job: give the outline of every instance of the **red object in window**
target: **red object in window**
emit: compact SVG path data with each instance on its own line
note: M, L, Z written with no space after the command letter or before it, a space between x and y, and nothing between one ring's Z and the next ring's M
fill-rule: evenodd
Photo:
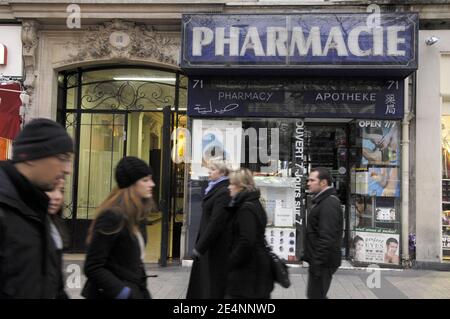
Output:
M2 161L8 159L8 155L10 151L12 141L0 137L0 161Z
M20 93L21 89L20 84L16 83L0 85L0 137L6 138L12 140L16 137L20 130L20 107L22 103L20 99ZM12 90L14 91L7 91Z

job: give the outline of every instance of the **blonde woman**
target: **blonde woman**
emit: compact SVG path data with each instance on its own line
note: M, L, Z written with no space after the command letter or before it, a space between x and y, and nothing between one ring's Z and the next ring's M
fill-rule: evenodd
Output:
M270 258L266 252L265 243L265 229L267 222L267 216L260 202L260 193L255 186L252 173L247 169L241 169L230 174L230 184L228 187L232 199L229 209L233 215L231 223L231 251L229 257L229 272L227 281L226 298L246 298L244 299L254 298L265 299L270 298L270 294L273 289L273 278L271 269Z
M144 221L151 207L152 190L155 185L152 179L152 170L145 162L135 157L128 156L121 159L116 168L116 180L118 185L98 209L98 215L93 221L88 232L88 249L84 269L86 276L88 280L81 295L89 299L147 299L151 297L146 284L146 275L144 265L144 250L146 238Z
M216 160L208 162L208 172L209 182L205 192L202 204L202 216L195 246L192 254L194 259L189 282L187 294L187 299L223 299L225 295L225 288L227 272L227 262L229 246L229 234L228 227L230 219L230 213L226 209L229 204L231 199L227 188L229 184L228 177L229 169L224 161Z

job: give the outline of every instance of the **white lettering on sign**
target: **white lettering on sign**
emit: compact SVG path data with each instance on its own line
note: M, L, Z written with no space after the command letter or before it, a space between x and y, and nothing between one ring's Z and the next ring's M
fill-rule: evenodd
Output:
M4 44L0 44L0 65L7 65L7 48Z
M330 101L337 102L376 102L376 93L357 93L351 92L353 93L339 92L320 92L316 94L315 99L316 103L317 101L330 102Z
M226 100L241 100L256 101L260 101L269 102L270 98L272 97L274 93L272 92L245 92L241 91L235 92L223 91L219 91L218 94L218 99L219 101Z
M294 150L295 164L294 170L295 182L294 196L295 202L295 210L296 222L301 226L303 222L301 218L302 200L302 187L304 176L304 142L305 126L303 120L296 120L295 137L295 152Z
M382 126L382 122L379 120L363 120L359 121L359 126L363 128L365 127L376 128L381 128Z
M311 52L311 56L326 56L332 51L336 52L338 56L347 56L351 54L358 57L373 56L406 56L406 51L399 49L399 44L406 44L406 39L400 36L399 32L407 31L405 26L370 27L364 26L358 26L348 31L336 26L331 27L328 34L323 34L319 26L314 26L304 32L301 27L294 27L290 29L283 27L267 27L264 32L256 27L241 28L237 27L218 27L214 29L203 27L192 27L192 56L202 56L204 47L214 44L215 50L215 56L243 56L252 51L255 56L292 56L296 55L305 56ZM360 47L360 37L371 37L371 47L364 50ZM322 48L321 37L327 39ZM240 42L240 35L244 36ZM386 33L386 39L383 38Z

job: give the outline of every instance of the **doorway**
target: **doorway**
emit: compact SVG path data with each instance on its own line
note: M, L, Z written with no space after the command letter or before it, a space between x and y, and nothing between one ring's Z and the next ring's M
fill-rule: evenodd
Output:
M65 205L63 215L72 242L66 252L73 253L84 253L87 230L99 206L115 186L114 170L119 160L124 156L137 156L152 165L156 185L154 194L155 206L148 220L148 244L146 248L146 262L159 262L161 257L165 259L173 257L173 252L179 250L179 236L174 236L173 226L177 211L183 212L183 200L175 200L184 193L183 187L176 188L177 176L184 176L184 167L177 167L163 151L171 148L170 134L176 125L185 125L186 95L186 86L187 78L177 72L137 66L119 66L115 67L98 67L65 71L58 75L58 100L57 119L75 140L75 153L73 165L73 174L66 179ZM162 215L160 205L162 185L169 185L167 198L173 203L166 212L169 227L161 227ZM162 168L164 162L169 163L166 180L162 179L164 172ZM163 121L168 116L171 124L163 133ZM167 116L163 114L163 107L169 110ZM168 137L168 142L163 142L163 136ZM167 253L162 253L163 247L167 248Z
M350 171L349 150L351 144L349 140L350 136L350 125L344 124L329 124L325 125L322 123L308 123L306 124L305 163L308 175L311 169L317 167L323 167L329 169L337 194L341 202L342 211L344 218L344 226L342 246L342 256L349 257L349 250L348 239L350 235L349 215L350 213L349 205L350 185ZM311 195L307 195L307 211L311 204Z

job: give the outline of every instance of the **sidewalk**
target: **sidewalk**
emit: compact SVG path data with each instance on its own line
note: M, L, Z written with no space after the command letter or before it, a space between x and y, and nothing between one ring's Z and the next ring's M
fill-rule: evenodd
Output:
M406 299L410 298L427 299L450 299L450 272L443 272L428 270L385 270L377 271L365 269L348 269L344 267L338 270L333 279L328 295L329 299ZM154 299L181 299L185 298L191 267L171 266L163 268L156 265L146 264L147 275L157 275L157 277L148 277L148 287ZM290 268L292 286L286 290L277 284L272 294L273 299L306 299L307 268ZM80 292L86 278L82 276L80 288L66 289L71 298L80 298ZM65 259L65 270L71 264L82 266L83 261ZM71 272L66 272L65 277L69 277Z

